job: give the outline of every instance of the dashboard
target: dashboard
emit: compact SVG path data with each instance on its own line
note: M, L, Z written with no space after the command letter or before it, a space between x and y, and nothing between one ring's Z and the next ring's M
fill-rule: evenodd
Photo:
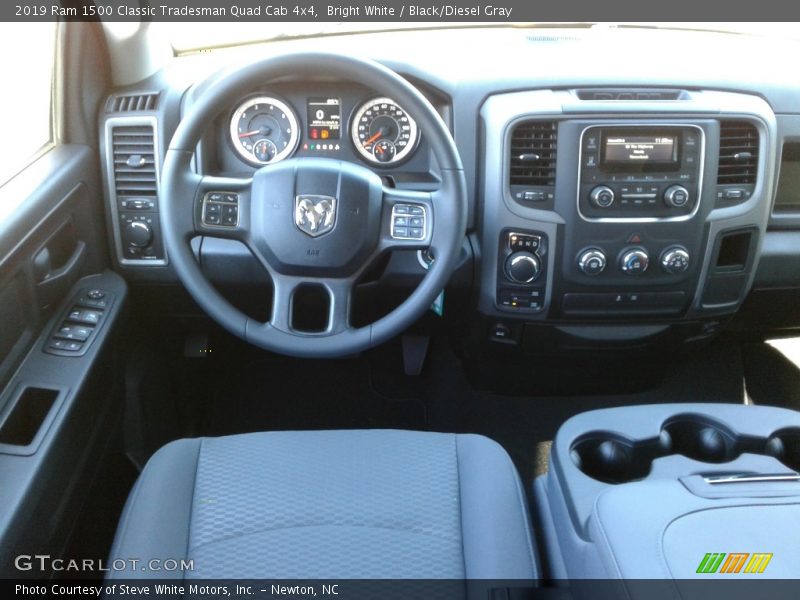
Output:
M375 57L411 81L429 99L451 129L465 165L470 202L466 248L471 326L483 341L527 349L546 331L556 332L556 346L590 348L599 343L636 346L646 339L675 335L683 341L704 339L717 333L741 308L753 288L800 288L800 274L788 267L800 258L800 216L800 85L763 66L794 47L779 41L702 32L636 31L597 32L557 30L543 34L509 28L368 34L339 37L336 51L364 55L364 47L404 47L406 51ZM195 169L202 174L237 177L292 156L325 156L368 166L392 187L432 191L438 185L437 165L414 116L381 92L355 82L299 77L246 90L210 127L196 154ZM177 59L174 65L143 82L114 92L101 116L110 225L118 267L136 281L173 281L158 235L158 171L160 158L182 111L198 100L216 68L243 60L244 51L232 50ZM133 153L125 144L138 129L149 130L153 181L147 189L128 186L124 169ZM129 97L155 95L158 107L142 111L117 110ZM412 281L424 275L424 261L409 260L392 275ZM646 41L653 51L647 58L617 60L620 50ZM266 51L312 49L324 39L267 44ZM441 45L465 48L458 62L432 50ZM697 49L715 43L720 55L698 58ZM735 52L739 60L725 61L726 52Z

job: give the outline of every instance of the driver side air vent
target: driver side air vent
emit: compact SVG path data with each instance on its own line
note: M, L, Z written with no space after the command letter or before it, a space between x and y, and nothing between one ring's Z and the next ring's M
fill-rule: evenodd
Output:
M111 136L114 186L118 199L122 200L127 196L156 196L157 188L153 127L149 125L119 125L113 127Z
M531 121L517 125L512 134L510 145L510 185L531 185L552 186L555 182L557 127L557 121Z
M106 113L117 113L134 112L151 111L156 110L158 103L159 93L154 93L123 95L118 95L110 97L106 108Z
M755 126L750 123L742 121L720 121L720 150L717 180L718 185L736 184L741 185L756 183L759 152L759 135Z

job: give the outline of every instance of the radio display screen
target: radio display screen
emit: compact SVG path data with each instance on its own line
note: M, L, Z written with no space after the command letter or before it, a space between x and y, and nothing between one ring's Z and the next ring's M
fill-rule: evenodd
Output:
M618 167L652 166L661 165L665 166L678 164L679 135L675 132L662 132L611 130L605 130L602 137L602 161L603 165Z

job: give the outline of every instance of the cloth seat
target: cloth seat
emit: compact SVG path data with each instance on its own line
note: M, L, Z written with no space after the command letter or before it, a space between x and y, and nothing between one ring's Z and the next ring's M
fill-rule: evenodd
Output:
M390 430L342 430L338 431L266 432L214 438L183 439L166 445L151 458L133 488L120 521L110 560L139 559L137 568L110 571L109 579L146 578L222 579L280 578L295 579L536 579L537 563L525 496L518 475L507 453L498 444L483 436ZM154 558L169 567L168 560L193 562L189 569L151 571L140 569Z

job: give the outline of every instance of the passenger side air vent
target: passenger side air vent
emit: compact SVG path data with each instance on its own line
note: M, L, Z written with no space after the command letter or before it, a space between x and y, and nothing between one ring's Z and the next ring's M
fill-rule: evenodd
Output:
M153 127L149 125L119 125L113 127L111 136L112 146L111 150L113 162L113 182L118 200L122 201L125 197L134 196L156 196L157 189Z
M575 90L575 93L580 100L596 101L671 101L683 99L687 97L683 90L669 89L637 88L590 88Z
M157 93L136 94L128 95L118 95L110 97L107 106L106 113L121 113L132 112L153 111L157 109L159 94Z
M717 180L718 184L752 184L756 182L759 150L759 136L755 126L747 122L737 121L721 121L719 165Z
M754 125L745 121L728 121L722 120L720 124L720 136L719 161L717 179L717 197L716 206L720 207L729 206L740 203L748 199L754 190L757 179L759 156L759 133Z

